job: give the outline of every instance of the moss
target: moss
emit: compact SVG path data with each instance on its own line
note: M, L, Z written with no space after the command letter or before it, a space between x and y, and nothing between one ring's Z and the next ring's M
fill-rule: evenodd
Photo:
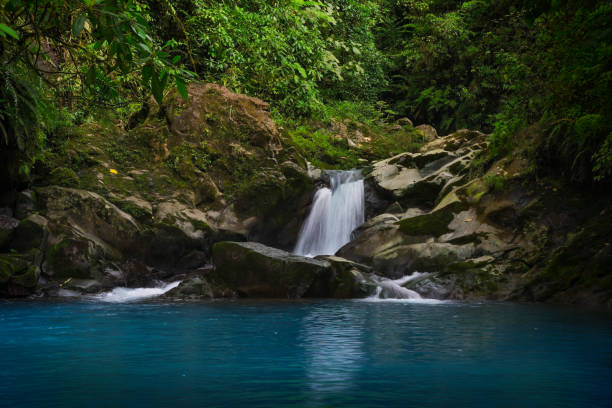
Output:
M35 287L38 281L40 274L40 269L36 266L31 266L22 274L12 277L12 282L16 284L27 288L31 288Z
M10 276L17 274L27 268L29 264L29 260L30 256L27 254L0 254L0 283L6 282Z
M189 220L195 231L196 230L202 230L208 232L212 232L214 231L212 227L206 223L200 220L192 219Z
M408 235L424 235L439 236L452 231L447 227L453 218L453 214L445 211L439 211L441 212L436 212L405 219L398 222L401 231Z
M476 179L471 182L457 190L457 195L465 200L471 204L477 204L481 199L489 190L489 188L486 183L479 179Z
M49 177L49 183L55 185L66 187L71 187L76 188L80 187L80 180L76 173L72 169L65 167L59 167L52 170Z
M71 278L89 278L90 274L89 265L87 261L88 243L85 241L81 241L73 239L65 239L50 247L47 253L47 265L52 272L54 277L60 279Z

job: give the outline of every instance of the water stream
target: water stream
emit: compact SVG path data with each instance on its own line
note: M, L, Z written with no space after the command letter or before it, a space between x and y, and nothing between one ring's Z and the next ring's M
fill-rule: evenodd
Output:
M331 171L327 172L330 178L330 188L325 187L318 190L315 195L311 211L300 232L294 254L312 257L319 255L333 255L343 246L349 242L352 231L365 221L364 185L360 170L351 170L349 171Z

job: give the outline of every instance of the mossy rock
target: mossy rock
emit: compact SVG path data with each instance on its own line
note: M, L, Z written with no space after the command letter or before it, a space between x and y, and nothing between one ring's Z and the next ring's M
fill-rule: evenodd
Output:
M417 236L421 235L436 236L440 236L451 231L448 227L453 218L453 214L451 212L443 211L439 211L401 220L398 222L401 231L408 235L413 235Z
M11 245L15 249L19 251L25 251L34 248L44 250L49 232L48 223L47 219L37 214L33 214L21 221L15 232L15 237Z
M213 247L213 259L216 269L212 271L207 276L213 284L226 287L236 292L241 296L257 298L300 298L307 292L317 277L330 270L330 264L325 261L297 256L281 250L252 242L218 242Z
M64 187L68 187L79 188L81 183L80 179L77 175L72 169L65 167L60 167L52 170L49 176L48 182L53 185L58 185Z
M454 214L462 211L467 208L467 204L460 200L454 192L450 192L430 213L404 219L398 222L400 229L404 234L416 236L422 235L433 236L437 237L450 232L449 225L454 218Z
M31 266L23 273L19 275L14 276L11 278L11 282L20 286L27 288L33 288L37 285L40 274L40 270L38 266Z
M375 284L370 278L368 273L372 271L370 267L363 265L335 256L320 256L316 258L331 263L331 268L318 276L313 283L304 297L345 299L356 298L362 298L371 294L375 289Z
M76 278L88 279L92 277L91 274L92 259L90 254L93 243L85 239L80 239L76 238L66 238L49 248L47 252L45 272L57 279Z

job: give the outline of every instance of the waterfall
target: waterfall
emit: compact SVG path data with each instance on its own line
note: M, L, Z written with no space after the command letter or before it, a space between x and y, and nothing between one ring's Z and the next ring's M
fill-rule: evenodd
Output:
M315 195L311 211L302 227L294 253L298 255L313 257L319 255L333 255L343 246L349 242L352 231L364 223L364 186L360 170L352 170L348 171L326 171L330 178L330 188L325 187L318 190Z

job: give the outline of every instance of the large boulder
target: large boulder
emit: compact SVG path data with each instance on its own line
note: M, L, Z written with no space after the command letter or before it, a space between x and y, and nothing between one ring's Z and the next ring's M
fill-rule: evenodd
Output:
M15 297L21 297L30 295L35 292L40 275L40 261L42 257L40 252L37 249L21 254L0 254L0 296Z
M76 189L53 186L42 188L37 191L40 202L46 211L47 218L54 223L58 224L67 225L83 234L94 236L119 249L131 249L138 243L141 229L133 217L124 212L101 196L93 192Z
M21 221L15 231L15 236L11 244L12 248L18 251L25 251L34 248L44 251L46 246L49 233L48 220L45 218L37 214L32 214Z
M279 131L269 113L269 104L259 99L245 95L231 92L228 88L214 84L201 84L193 83L188 86L189 99L185 101L177 95L167 98L167 115L171 121L170 129L177 140L205 132L210 128L209 123L220 122L222 127L248 138L255 146L266 147L275 138L279 138Z
M424 124L422 125L416 126L415 129L421 134L424 139L425 140L430 141L435 139L438 138L438 134L436 129L432 126L430 125Z
M210 279L213 283L233 289L239 296L248 297L271 298L300 298L306 293L318 276L330 269L331 265L326 261L297 256L281 250L253 242L218 242L213 247L213 261L216 269L209 274Z
M462 180L470 163L486 145L483 134L476 132L461 131L435 140L427 144L427 148L423 148L420 153L402 153L391 158L374 163L370 172L366 178L366 185L383 197L372 197L371 191L365 202L375 207L381 207L377 201L386 201L387 205L394 201L404 205L432 208L439 199L442 192L447 193Z
M376 285L370 277L373 268L336 256L319 256L316 258L330 263L331 267L319 275L315 280L304 297L323 298L335 298L339 299L350 298L362 298L373 293L375 289Z

